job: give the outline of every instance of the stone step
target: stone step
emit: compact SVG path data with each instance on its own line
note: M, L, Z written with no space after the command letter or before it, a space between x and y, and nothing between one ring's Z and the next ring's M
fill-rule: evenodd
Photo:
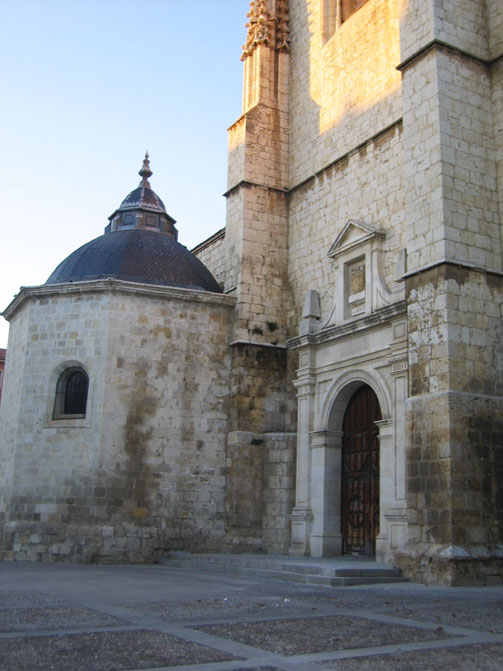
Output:
M358 585L381 584L386 584L402 582L408 582L408 579L400 575L398 576L377 576L373 577L369 576L353 577L336 577L332 578L323 576L315 576L309 577L308 584L313 584L335 586L349 586Z
M408 581L401 574L400 570L391 565L363 558L344 557L328 559L284 557L280 556L243 554L239 555L225 554L194 554L182 552L173 552L160 562L166 566L202 571L224 572L243 577L259 577L305 584L335 586L343 586L373 584L383 584Z

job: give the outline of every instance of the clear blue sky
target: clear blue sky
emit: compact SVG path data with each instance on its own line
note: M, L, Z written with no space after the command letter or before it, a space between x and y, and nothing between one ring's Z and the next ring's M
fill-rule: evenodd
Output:
M8 305L21 286L42 285L57 264L80 245L102 234L107 218L140 180L138 174L146 148L150 151L152 174L151 184L177 222L180 242L190 248L224 226L227 167L227 128L241 115L242 67L240 56L246 33L244 26L249 0L0 0L0 178L1 202L0 311ZM7 345L8 324L0 316L0 348Z

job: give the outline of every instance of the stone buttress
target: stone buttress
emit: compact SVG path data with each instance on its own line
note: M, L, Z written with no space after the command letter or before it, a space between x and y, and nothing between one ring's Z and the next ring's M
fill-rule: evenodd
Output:
M403 137L408 265L406 279L409 331L410 397L406 405L407 467L406 483L409 524L408 546L397 557L409 576L426 581L456 584L467 582L491 582L491 576L501 575L501 543L503 539L503 499L501 485L503 474L503 372L502 329L503 277L501 260L502 146L502 4L496 0L483 3L409 0L401 16L401 37L403 89Z
M228 531L240 547L261 548L262 527L270 525L265 489L273 485L276 477L283 477L282 489L288 480L288 490L292 492L293 476L280 464L281 475L272 465L269 473L267 454L278 451L280 443L293 459L293 427L294 404L289 399L287 388L286 311L288 300L287 265L288 103L288 77L289 57L288 8L286 0L260 0L251 3L246 43L243 48L244 74L243 114L230 129L227 220L225 237L227 273L224 292L237 297L237 303L232 340L231 423L228 446L227 515ZM287 516L292 501L274 502L282 507L282 527L279 532L283 551L287 548L289 535ZM274 499L274 493L268 492L269 499ZM264 530L266 547L268 533ZM282 498L289 498L283 490Z

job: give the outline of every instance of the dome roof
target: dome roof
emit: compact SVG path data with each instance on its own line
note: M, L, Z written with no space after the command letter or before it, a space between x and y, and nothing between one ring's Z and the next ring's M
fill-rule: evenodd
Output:
M120 211L132 209L143 209L152 210L158 212L167 213L164 204L157 194L147 185L142 184L131 192L122 202L119 208Z
M221 293L220 287L208 269L193 254L171 237L160 232L141 229L129 229L103 235L85 244L67 257L54 271L45 284L55 284L111 278L127 281L158 285L196 289L217 293Z

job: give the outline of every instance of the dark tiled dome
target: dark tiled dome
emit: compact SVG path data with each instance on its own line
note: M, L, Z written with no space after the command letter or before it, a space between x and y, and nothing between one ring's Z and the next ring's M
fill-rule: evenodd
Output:
M131 229L103 235L87 243L68 256L54 271L45 284L55 284L111 278L140 283L205 290L216 293L221 293L220 287L208 269L189 251L170 236L154 231Z
M132 191L123 201L120 206L119 210L125 210L142 208L159 212L166 213L164 204L157 194L148 186L141 185Z

